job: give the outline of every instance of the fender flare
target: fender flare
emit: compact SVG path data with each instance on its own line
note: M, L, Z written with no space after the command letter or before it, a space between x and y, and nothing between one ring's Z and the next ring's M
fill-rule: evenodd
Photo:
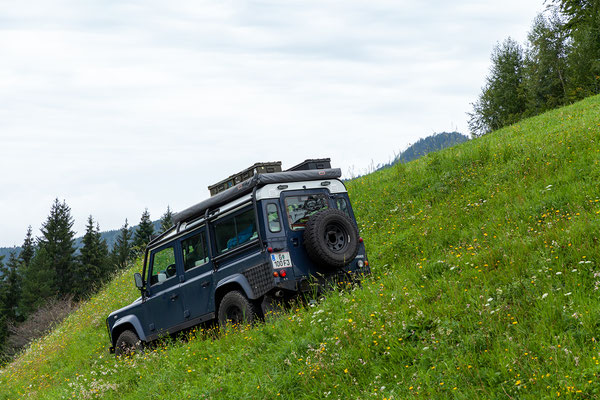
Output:
M132 325L136 332L138 336L142 341L146 341L146 336L142 327L141 323L136 315L126 315L125 317L119 318L112 328L111 332L111 336L114 344L117 339L113 334L118 327L123 325L128 324Z
M215 291L216 292L220 290L218 289L226 285L233 284L238 284L242 289L247 298L253 300L257 299L247 279L243 274L238 273L233 275L232 275L221 280L217 283Z

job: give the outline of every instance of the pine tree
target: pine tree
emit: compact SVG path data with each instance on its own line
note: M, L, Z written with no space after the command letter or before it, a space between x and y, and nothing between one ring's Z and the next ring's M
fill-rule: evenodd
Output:
M154 233L154 227L150 219L150 215L147 208L146 208L141 217L140 222L136 230L134 235L133 244L137 251L140 252L144 251L151 238Z
M108 255L108 248L106 243L101 236L99 226L94 224L93 218L90 214L86 228L86 232L83 238L81 247L75 270L75 278L73 284L72 293L78 298L82 298L94 291L103 283L108 276L109 272Z
M112 261L114 265L121 269L125 268L127 264L131 258L132 254L131 231L128 226L127 218L124 224L120 230L119 234L113 247L111 254Z
M11 252L6 266L0 267L1 274L0 281L0 312L11 321L17 320L20 316L18 306L21 295L21 270L20 272L21 263L15 252Z
M70 209L64 200L61 204L57 198L51 208L50 214L47 220L42 226L41 230L42 236L38 238L38 247L45 249L50 260L48 267L55 271L57 291L59 295L66 295L72 293L74 255L75 251L74 242L74 238L75 234L72 230L74 222L70 213Z
M32 259L30 264L24 269L23 274L22 292L19 307L19 309L25 316L33 312L51 298L57 296L58 292L56 283L56 270L50 267L53 263L53 259L50 255L46 246L38 248L35 255Z
M46 222L42 224L41 235L37 240L37 251L24 271L22 298L21 304L24 312L31 312L51 297L71 294L74 280L74 265L75 257L74 238L75 234L72 230L73 220L70 213L70 209L65 202L59 202L57 198L52 206Z
M2 294L5 290L4 287L3 280L0 280L0 353L3 352L4 345L8 336L8 323L7 312L4 306L2 299ZM0 274L3 274L0 278L4 277L6 273L6 269L3 263L4 256L2 255L0 258Z
M161 229L161 233L165 232L170 228L173 226L173 214L169 206L168 206L166 211L163 215L160 221Z
M21 252L19 256L22 263L24 267L27 267L30 263L35 253L35 242L32 235L32 228L30 225L27 230L26 236L23 243Z

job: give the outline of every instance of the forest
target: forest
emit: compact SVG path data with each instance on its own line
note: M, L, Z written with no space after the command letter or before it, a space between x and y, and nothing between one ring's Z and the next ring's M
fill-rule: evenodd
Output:
M55 323L59 322L75 308L77 303L88 298L96 292L117 273L127 267L142 252L153 235L164 231L172 226L172 213L169 206L160 221L152 222L147 208L142 214L139 224L134 228L130 228L127 219L120 230L101 233L99 225L92 216L88 217L85 234L76 240L73 228L74 221L69 205L56 199L52 205L47 219L42 224L39 237L34 237L32 227L28 227L22 246L9 251L8 256L0 255L0 364L9 360L32 340L45 334ZM107 238L113 242L108 245Z

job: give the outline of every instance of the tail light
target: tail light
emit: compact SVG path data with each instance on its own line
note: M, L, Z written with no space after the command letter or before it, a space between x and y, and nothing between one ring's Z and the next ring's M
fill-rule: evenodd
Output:
M286 278L287 274L285 270L281 270L279 273L280 277L284 278L285 276Z
M359 237L358 239L359 243L363 243L363 241L364 241L362 237Z

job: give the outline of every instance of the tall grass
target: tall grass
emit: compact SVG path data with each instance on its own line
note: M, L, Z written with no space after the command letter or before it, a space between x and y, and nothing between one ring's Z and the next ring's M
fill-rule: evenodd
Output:
M600 312L600 97L596 97L528 120L473 141L354 180L347 184L374 272L362 287L330 292L315 305L296 307L254 327L238 327L219 332L197 329L184 340L166 341L141 355L116 361L109 353L104 317L112 310L128 303L137 296L131 275L139 266L118 277L49 335L39 341L0 373L0 398L208 399L347 398L401 399L408 398L599 398L600 351L598 347Z

